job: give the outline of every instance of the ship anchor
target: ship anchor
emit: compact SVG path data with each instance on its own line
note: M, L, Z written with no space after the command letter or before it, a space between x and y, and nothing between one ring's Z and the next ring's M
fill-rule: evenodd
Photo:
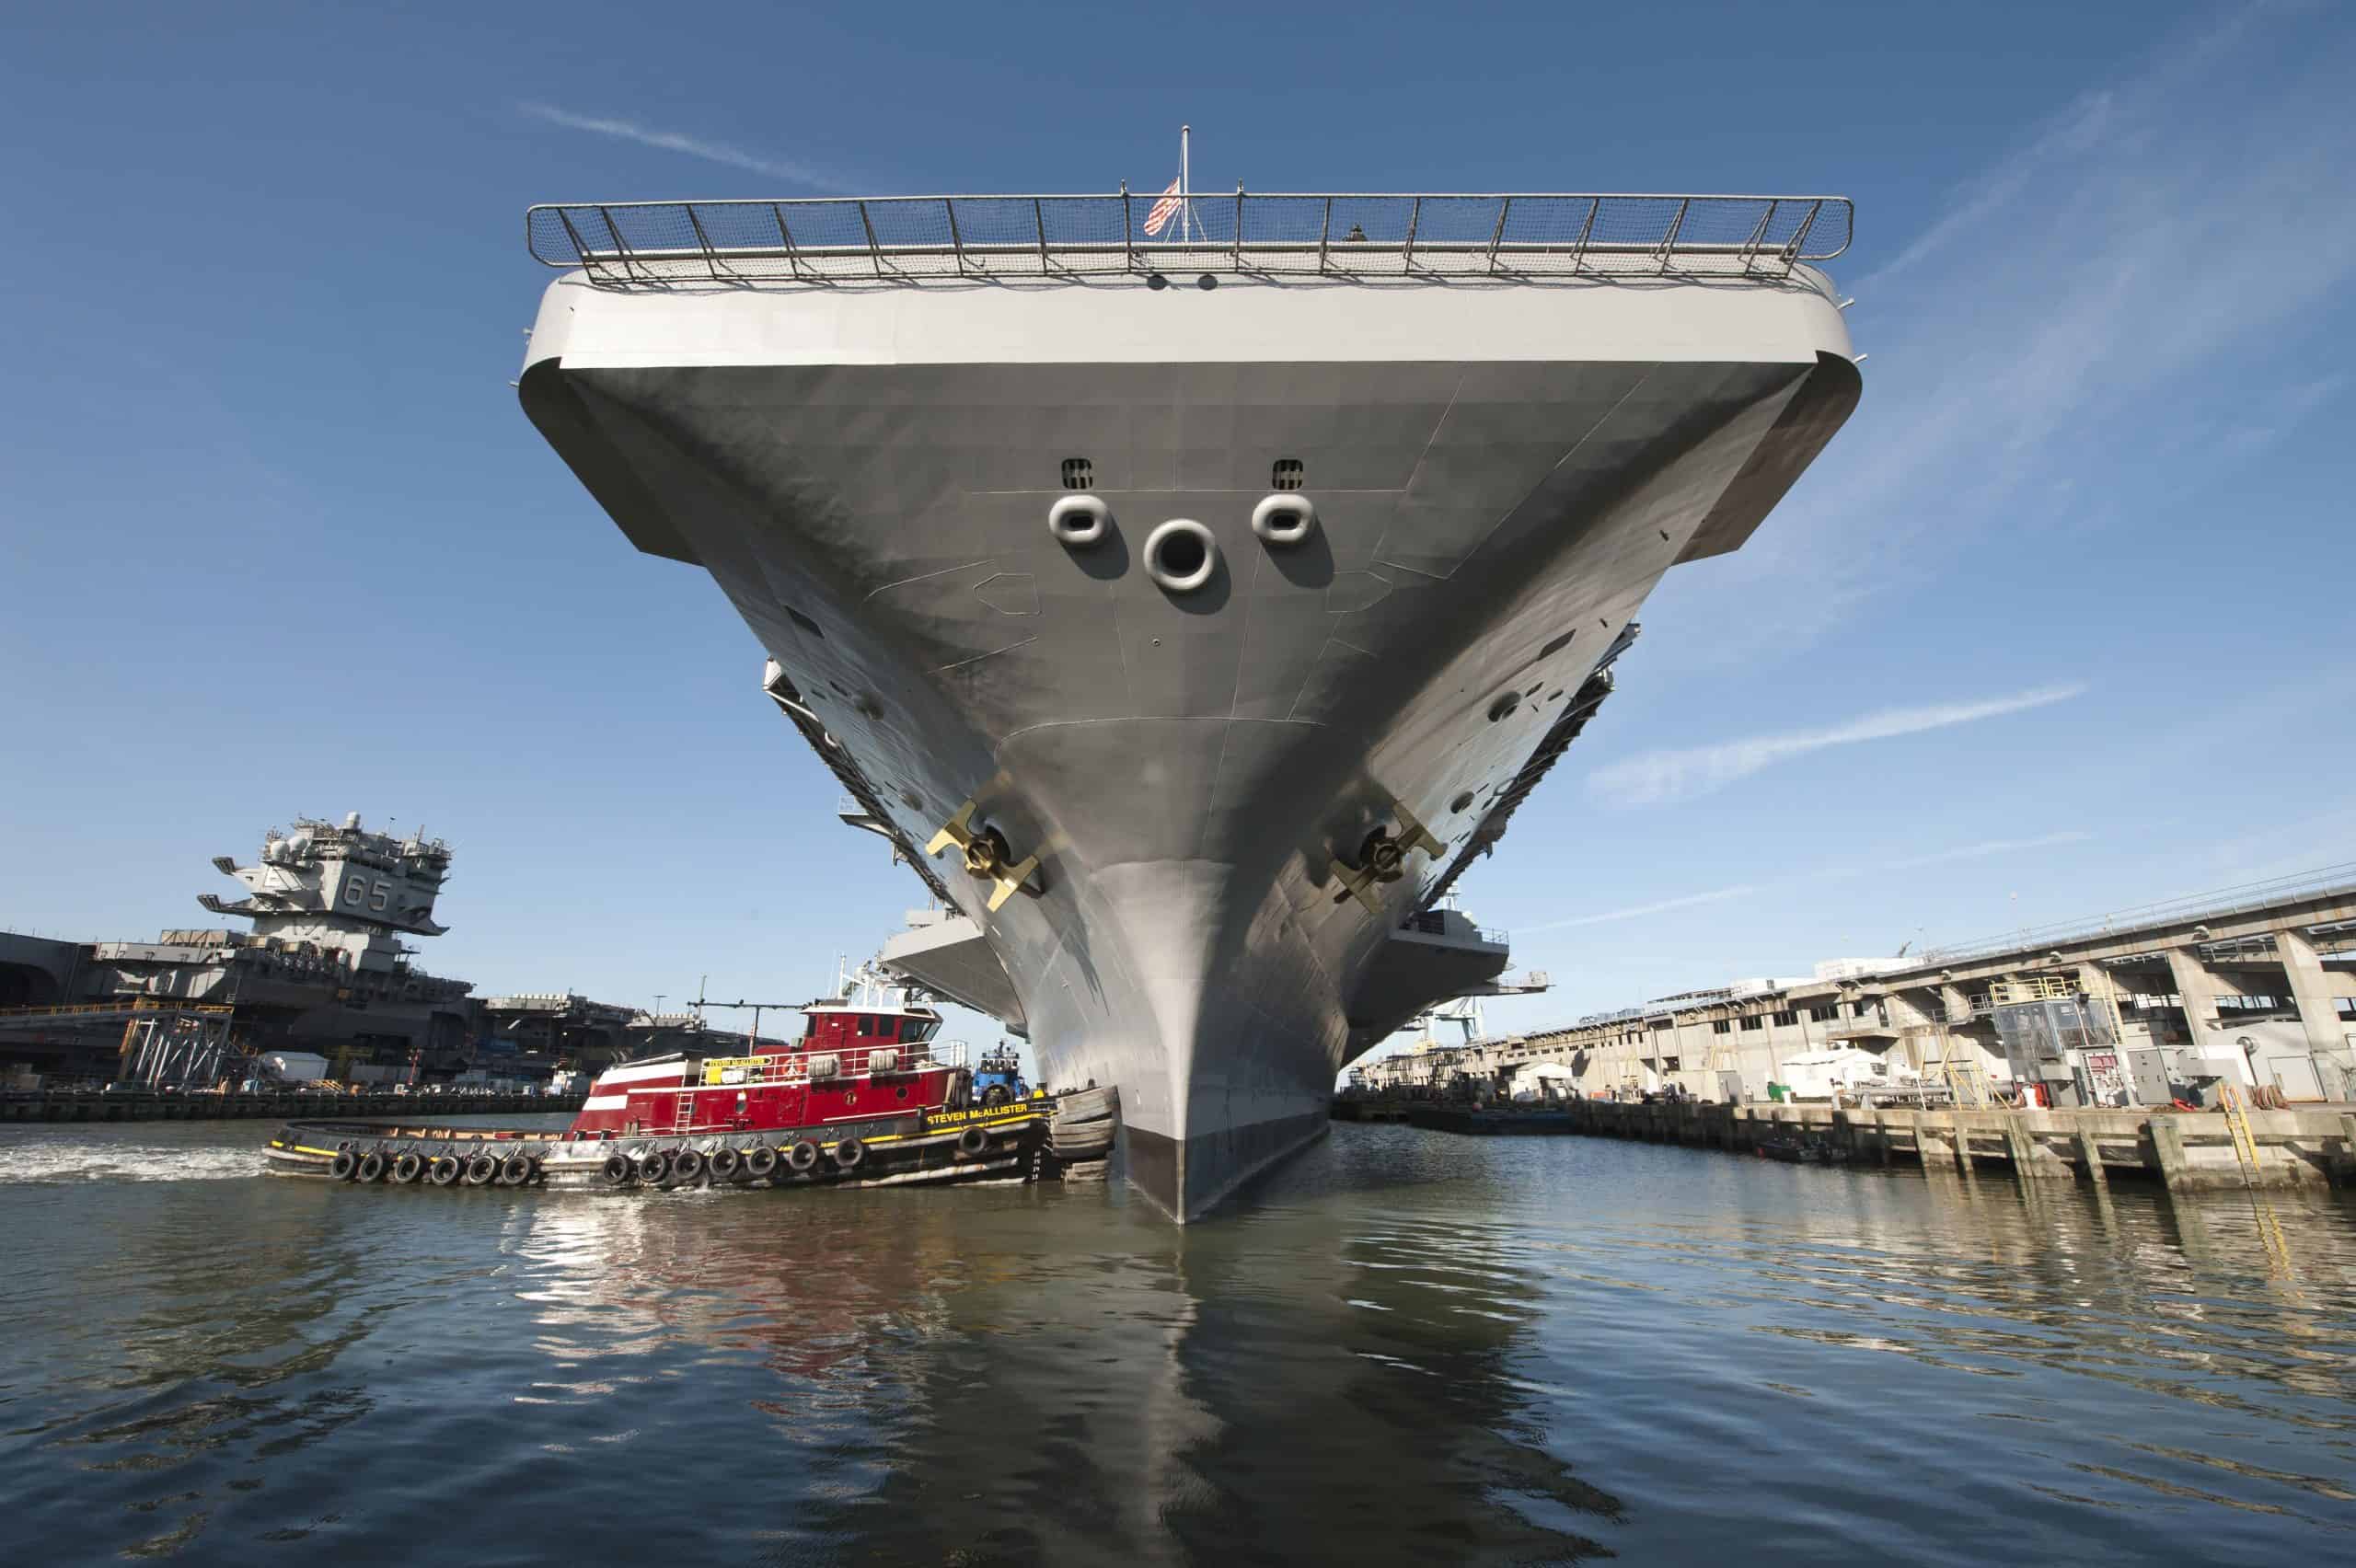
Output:
M1394 802L1393 811L1399 824L1396 834L1380 824L1369 833L1361 844L1357 867L1334 858L1331 870L1343 887L1334 899L1337 905L1355 897L1371 913L1380 915L1383 906L1373 890L1377 885L1397 882L1404 875L1407 855L1418 847L1436 859L1445 848L1403 803Z
M989 911L996 911L1016 892L1022 890L1038 870L1039 859L1035 852L1017 862L1011 860L1011 850L1002 833L993 825L976 830L972 823L978 802L968 799L933 837L927 847L928 854L936 855L953 846L960 849L966 870L975 877L997 884L987 904Z

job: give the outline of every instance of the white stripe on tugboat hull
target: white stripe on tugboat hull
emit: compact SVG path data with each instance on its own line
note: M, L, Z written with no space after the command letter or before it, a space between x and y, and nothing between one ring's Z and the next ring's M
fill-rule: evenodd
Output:
M593 1095L583 1101L582 1110L588 1111L626 1109L629 1102L629 1094L624 1093L608 1095Z
M678 1059L667 1062L640 1065L625 1065L608 1069L598 1078L595 1087L600 1088L663 1078L675 1083L682 1079L687 1066Z

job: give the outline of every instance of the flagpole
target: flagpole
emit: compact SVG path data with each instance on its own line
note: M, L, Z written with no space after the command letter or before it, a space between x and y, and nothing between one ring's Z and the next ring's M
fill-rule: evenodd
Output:
M1182 159L1181 190L1182 229L1184 239L1191 243L1191 193L1189 162L1190 156L1190 125L1182 124Z

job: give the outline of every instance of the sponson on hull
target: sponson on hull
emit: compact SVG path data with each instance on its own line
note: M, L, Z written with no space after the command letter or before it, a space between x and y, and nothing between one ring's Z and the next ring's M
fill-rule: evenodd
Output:
M1861 386L1832 286L1809 262L1846 248L1850 205L1831 197L1220 196L1172 214L1127 195L554 205L528 214L533 253L553 266L519 385L526 414L640 549L707 569L769 651L766 691L953 914L894 940L884 963L1028 1035L1046 1081L1120 1086L1131 1182L1184 1220L1322 1128L1334 1074L1433 1002L1497 986L1508 945L1442 900L1603 700L1641 600L1669 566L1738 548L1847 417Z

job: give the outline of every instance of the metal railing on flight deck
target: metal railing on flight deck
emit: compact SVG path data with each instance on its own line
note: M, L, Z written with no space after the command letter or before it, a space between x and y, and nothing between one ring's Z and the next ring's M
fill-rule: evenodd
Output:
M1149 234L1160 194L922 196L745 201L543 203L526 210L526 243L534 257L550 267L582 269L596 284L649 285L686 282L1014 280L1120 274L1310 274L1363 279L1491 276L1508 279L1692 275L1736 279L1784 277L1796 265L1841 256L1853 237L1854 203L1840 196L1508 193L1258 194L1195 194Z

